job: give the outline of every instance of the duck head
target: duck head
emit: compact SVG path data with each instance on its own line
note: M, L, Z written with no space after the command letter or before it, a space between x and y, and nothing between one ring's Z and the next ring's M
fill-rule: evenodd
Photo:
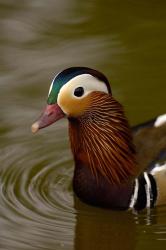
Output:
M60 119L66 116L72 118L70 117L76 118L82 116L86 111L90 105L91 97L91 93L95 91L106 93L111 93L111 89L108 81L106 77L101 73L95 70L89 68L83 67L72 67L65 70L56 75L51 84L48 95L47 105L40 117L32 126L32 132L35 133L40 129L48 126Z
M135 171L135 150L132 141L131 132L127 121L124 114L122 106L112 96L110 85L106 77L101 73L92 69L84 67L74 67L72 68L68 68L56 75L51 84L48 95L47 106L40 117L32 126L32 132L36 132L40 129L50 125L63 117L67 117L69 121L69 132L72 151L76 165L87 165L95 176L99 174L106 177L111 182L118 183L133 176Z

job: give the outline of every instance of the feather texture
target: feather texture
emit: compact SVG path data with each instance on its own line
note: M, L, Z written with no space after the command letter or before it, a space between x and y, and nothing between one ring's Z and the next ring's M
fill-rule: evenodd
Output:
M75 118L69 118L69 132L72 150L74 157L76 163L81 162L90 168L93 175L98 179L99 174L105 177L110 183L115 184L126 182L128 181L137 174L137 166L135 158L135 150L132 139L130 128L124 114L122 106L109 94L98 92L94 92L90 94L90 104L82 116Z

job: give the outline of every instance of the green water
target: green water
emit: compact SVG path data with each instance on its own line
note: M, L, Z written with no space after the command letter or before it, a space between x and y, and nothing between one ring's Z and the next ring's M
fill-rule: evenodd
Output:
M63 0L0 0L0 17L1 25L0 48L1 61L0 72L0 211L0 250L36 250L40 249L55 250L111 250L166 249L166 207L157 208L148 213L144 211L139 214L134 214L130 212L121 212L109 211L88 206L82 203L74 197L71 184L73 172L73 161L69 146L67 131L67 121L63 120L35 135L30 134L30 126L39 115L45 104L50 83L55 73L69 66L88 66L99 70L106 74L110 81L114 96L124 105L131 124L142 122L165 112L165 100L166 85L165 81L166 63L166 17L165 13L166 3L160 0L129 0L125 1L119 0L101 1L97 0L85 1Z

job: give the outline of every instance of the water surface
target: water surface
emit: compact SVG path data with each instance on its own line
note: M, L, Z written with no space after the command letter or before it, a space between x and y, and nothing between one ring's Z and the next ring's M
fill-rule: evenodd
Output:
M166 85L165 81L166 55L166 18L165 11L166 5L165 1L121 0L102 1L98 0L89 1L59 0L24 0L20 1L0 0L0 9L1 32L0 43L0 52L2 62L0 68L0 207L0 249L6 250L57 249L102 250L165 249L166 245L166 207L157 208L151 211L144 211L139 214L128 212L109 211L88 206L80 202L73 194L71 182L73 174L73 161L69 146L67 128L67 121L63 120L33 136L30 131L31 124L41 111L45 104L50 83L55 73L69 66L87 66L98 69L107 75L110 80L114 96L124 105L131 124L142 122L165 112L165 99Z

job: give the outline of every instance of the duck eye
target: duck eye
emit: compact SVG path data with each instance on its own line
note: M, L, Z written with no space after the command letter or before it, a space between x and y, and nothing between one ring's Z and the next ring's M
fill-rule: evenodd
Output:
M74 95L78 97L81 97L84 93L84 88L82 87L77 87L74 91Z

